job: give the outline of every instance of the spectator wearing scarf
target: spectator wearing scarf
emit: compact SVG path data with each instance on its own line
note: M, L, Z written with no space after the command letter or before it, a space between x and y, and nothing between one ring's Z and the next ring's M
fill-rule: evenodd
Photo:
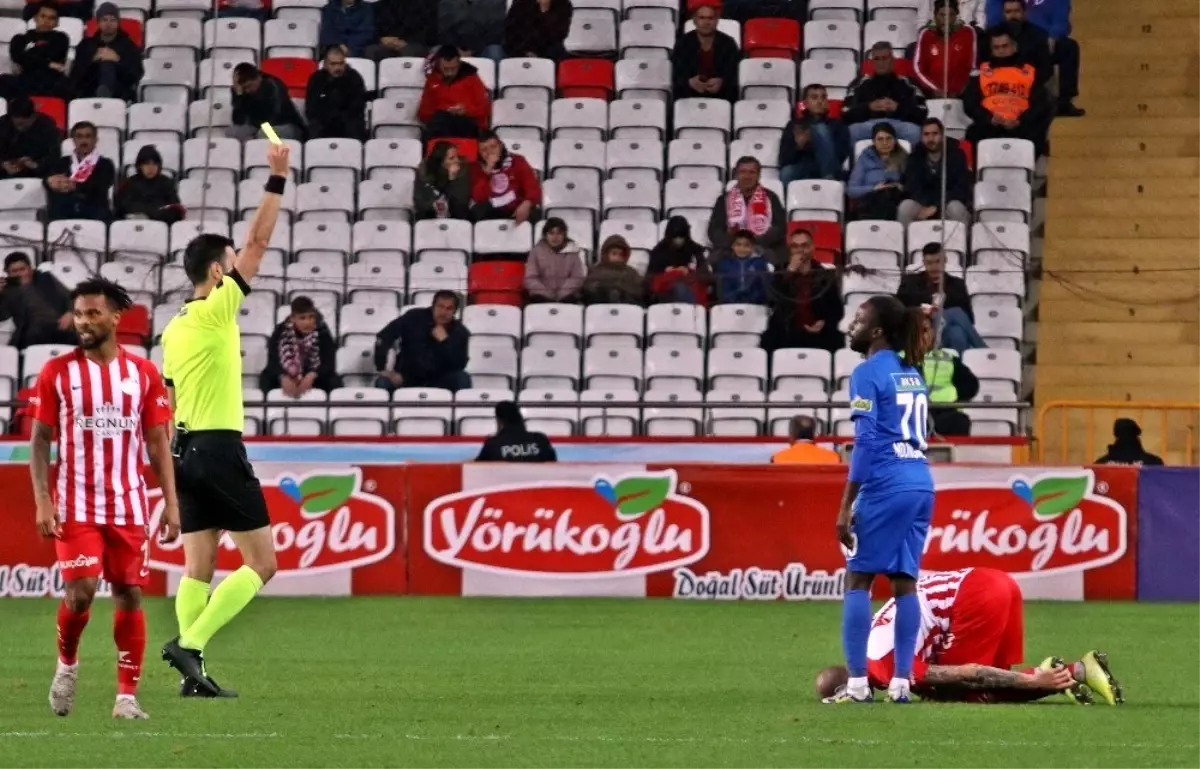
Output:
M336 342L311 299L304 296L298 296L291 301L291 316L276 327L268 346L268 362L260 377L260 386L264 393L281 388L288 396L298 398L312 389L329 391L342 385L336 373Z
M108 195L117 175L112 160L101 156L97 147L97 130L94 124L84 121L75 124L70 131L75 149L49 165L44 185L48 193L48 214L51 221L66 219L89 219L107 222L112 218Z
M717 199L713 207L708 232L715 257L721 259L729 255L733 238L739 231L746 230L754 236L758 247L777 269L785 261L784 238L787 222L786 210L777 195L761 185L761 164L753 157L745 156L736 161L736 185Z
M510 152L494 132L488 131L481 135L479 143L479 161L471 167L472 193L472 218L476 221L491 219L513 219L518 222L536 221L542 199L541 186L532 168L523 156Z

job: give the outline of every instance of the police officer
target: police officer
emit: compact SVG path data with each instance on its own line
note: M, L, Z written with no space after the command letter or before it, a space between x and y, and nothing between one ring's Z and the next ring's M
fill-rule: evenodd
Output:
M556 453L545 433L527 431L521 411L513 401L502 401L495 406L495 416L498 428L496 433L488 438L483 445L475 461L524 462L557 462Z

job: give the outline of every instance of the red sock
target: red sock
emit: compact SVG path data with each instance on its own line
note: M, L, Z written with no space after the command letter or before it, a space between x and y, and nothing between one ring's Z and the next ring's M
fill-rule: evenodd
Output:
M77 653L80 639L89 619L90 613L88 609L78 614L69 608L66 602L61 602L58 608L57 615L58 643L59 660L64 664L73 665L77 663Z
M142 610L126 610L116 609L114 613L114 623L113 632L118 654L118 695L132 695L136 693L144 656L146 641L146 630L145 617Z

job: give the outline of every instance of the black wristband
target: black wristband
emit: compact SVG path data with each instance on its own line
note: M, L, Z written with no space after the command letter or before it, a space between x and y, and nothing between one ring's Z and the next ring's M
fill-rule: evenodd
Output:
M286 177L277 175L271 175L268 179L264 186L265 192L269 193L282 195L285 191L287 179Z

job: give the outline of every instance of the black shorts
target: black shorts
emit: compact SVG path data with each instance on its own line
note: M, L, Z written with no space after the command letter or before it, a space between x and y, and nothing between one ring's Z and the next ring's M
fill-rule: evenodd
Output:
M185 533L217 529L237 532L254 530L270 525L265 498L259 481L255 476L239 433L231 431L205 431L192 433L182 440L175 462L176 482L180 509L181 529Z

